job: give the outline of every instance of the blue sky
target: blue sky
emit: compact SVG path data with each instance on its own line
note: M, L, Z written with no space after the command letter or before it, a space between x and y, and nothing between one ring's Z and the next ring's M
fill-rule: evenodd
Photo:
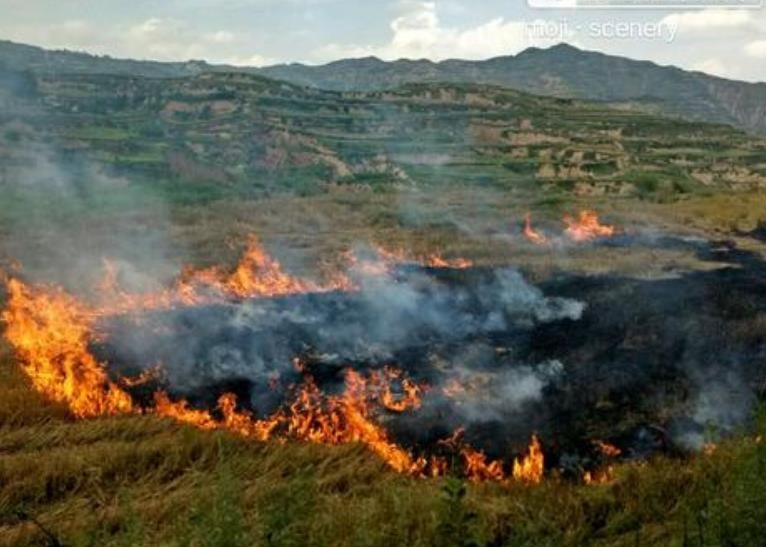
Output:
M0 0L0 38L55 48L65 48L123 57L165 60L203 59L242 65L259 65L296 61L315 64L346 57L374 55L384 58L464 58L477 59L516 53L532 45L544 47L564 40L580 47L752 81L766 81L766 10L702 10L681 12L670 10L542 10L529 8L525 0L162 0Z

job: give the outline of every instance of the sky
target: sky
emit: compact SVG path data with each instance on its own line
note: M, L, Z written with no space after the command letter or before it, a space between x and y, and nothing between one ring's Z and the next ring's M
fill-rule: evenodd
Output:
M126 58L165 60L203 59L210 62L259 66L286 62L323 63L342 58L374 55L387 60L405 58L441 60L447 58L479 59L516 54L530 46L545 47L564 41L579 47L747 81L766 81L766 9L629 10L543 9L530 7L529 0L129 0L0 0L0 38L52 48L61 48Z

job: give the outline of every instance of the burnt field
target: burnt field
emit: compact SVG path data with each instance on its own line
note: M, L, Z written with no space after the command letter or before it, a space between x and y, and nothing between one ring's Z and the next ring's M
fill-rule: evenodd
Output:
M265 418L292 403L307 379L327 397L342 395L350 370L363 376L395 370L385 387L394 401L406 402L410 386L417 386L416 404L376 408L372 413L394 442L413 453L451 458L454 447L444 440L462 430L461 441L497 460L523 453L531 435L541 438L548 469L577 477L604 462L600 440L618 448L622 460L644 459L656 453L679 454L700 450L725 436L748 427L753 405L766 387L763 366L766 301L766 264L756 255L737 249L733 243L619 236L596 244L623 247L646 245L693 249L701 260L730 264L723 268L642 279L606 275L590 276L558 272L535 287L513 268L436 268L402 263L384 271L356 271L356 290L284 295L267 298L244 299L108 318L98 328L104 335L92 348L114 378L136 376L159 362L162 374L130 390L135 398L151 406L151 394L160 388L200 409L214 410L221 394L236 393L239 407Z

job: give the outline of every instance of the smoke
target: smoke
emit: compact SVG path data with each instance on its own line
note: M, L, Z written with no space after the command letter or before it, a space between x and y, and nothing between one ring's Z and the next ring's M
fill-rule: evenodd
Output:
M471 284L412 267L403 267L384 274L352 271L360 290L350 293L298 294L286 297L257 299L150 314L137 324L129 318L120 318L104 326L110 336L105 347L98 349L106 360L115 364L140 364L146 368L161 362L170 390L183 396L208 398L211 387L245 382L250 386L252 407L265 412L274 401L272 385L275 378L285 383L300 381L292 363L296 357L315 364L311 370L321 382L339 385L345 367L367 369L393 364L438 390L449 380L470 384L477 373L486 381L489 388L482 398L467 402L457 411L469 420L511 419L513 412L528 401L539 400L543 389L564 367L556 361L532 367L507 358L488 345L487 336L523 334L539 323L580 319L585 304L566 298L550 298L524 280L519 273L511 269L489 270Z
M755 396L752 390L746 383L741 372L735 368L727 369L723 366L706 371L697 369L692 372L695 385L695 395L692 401L690 412L681 419L675 421L671 428L671 435L675 443L685 449L695 451L702 449L706 443L717 441L722 437L734 432L749 420L755 400Z
M155 192L138 182L125 179L90 161L85 156L68 154L52 144L43 144L34 127L10 123L0 130L0 137L12 156L0 171L0 188L4 197L0 212L0 224L3 234L0 244L2 255L22 263L25 277L32 280L58 283L75 292L82 294L90 294L103 274L103 259L113 259L121 271L121 284L127 290L154 290L179 271L182 254L178 246L169 241L170 214Z
M526 404L542 401L544 389L564 372L564 365L558 360L544 362L534 366L524 365L499 370L483 371L479 368L468 369L458 368L438 386L441 392L447 394L447 400L443 401L464 426L507 420L516 420Z

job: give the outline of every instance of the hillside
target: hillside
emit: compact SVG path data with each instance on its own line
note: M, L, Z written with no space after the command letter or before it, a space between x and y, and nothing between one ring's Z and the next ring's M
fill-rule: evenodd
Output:
M491 86L472 84L410 84L392 91L336 92L296 86L242 73L209 73L182 79L159 79L109 75L38 75L6 71L0 99L6 106L0 144L5 155L16 158L14 164L35 161L30 142L48 142L50 151L66 152L70 162L82 157L140 181L150 179L156 188L182 179L187 186L192 180L218 195L316 194L337 186L360 186L378 191L403 187L481 186L509 192L528 201L560 196L614 196L666 201L715 189L752 190L766 186L765 142L726 126L679 121L626 109L618 110L585 101L543 97ZM10 181L0 171L0 180Z
M375 58L338 61L317 67L295 64L267 67L260 70L261 74L305 85L338 90L367 90L394 87L406 82L468 82L499 85L538 94L613 102L634 102L645 107L653 107L664 113L694 120L729 123L751 131L766 132L766 84L752 84L727 80L703 74L600 53L580 50L572 46L563 44L547 49L530 48L515 56L504 56L482 61L449 60L437 63L426 60L385 62Z
M563 44L547 49L530 48L515 56L506 56L480 61L449 60L437 63L426 60L401 60L386 62L376 58L346 59L319 66L304 65L297 63L260 68L239 68L211 65L201 61L179 63L121 60L63 51L49 52L36 47L0 42L0 65L15 70L29 70L44 73L116 74L155 77L185 77L207 72L233 71L261 75L302 85L338 91L365 91L391 89L406 83L442 82L486 84L508 87L536 94L628 104L633 107L657 111L691 120L732 124L748 131L763 133L766 128L766 83L754 84L723 79L696 72L582 50Z

